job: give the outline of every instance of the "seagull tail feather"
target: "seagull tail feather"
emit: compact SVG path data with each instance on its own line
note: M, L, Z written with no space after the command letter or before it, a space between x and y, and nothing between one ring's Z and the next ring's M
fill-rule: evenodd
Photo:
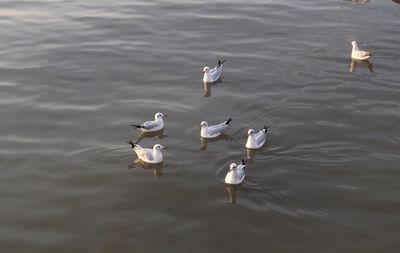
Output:
M135 148L136 144L134 143L130 140L128 140L127 143L131 145L132 148Z
M218 60L218 64L217 67L218 67L225 63L226 62L225 58L224 60L220 61L222 60Z
M232 119L230 118L225 122L226 125L230 125L228 124L230 123Z
M267 130L272 126L270 125L265 125L264 128L265 132L267 132Z

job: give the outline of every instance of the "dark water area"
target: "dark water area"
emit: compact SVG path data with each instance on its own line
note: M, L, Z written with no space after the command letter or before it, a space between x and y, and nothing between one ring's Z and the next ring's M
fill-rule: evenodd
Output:
M346 1L301 0L291 1L81 1L49 0L45 1L0 1L0 8L0 194L0 252L243 252L400 252L400 216L400 83L400 6L395 1L373 0L365 4ZM168 114L164 135L144 138L139 143L147 148L156 143L168 146L162 166L148 167L135 163L136 156L125 140L137 140L139 133L129 125L150 120L157 111ZM205 142L200 141L198 124L204 120L212 124L221 122L233 117L227 138ZM229 164L249 157L246 182L237 187L225 187L224 178ZM265 124L271 124L269 140L263 149L248 153L244 146L248 128L261 129ZM205 65L213 66L220 59L227 59L222 76L223 83L206 86L202 83L202 70ZM362 63L350 63L351 40L357 40L361 48L377 52L370 60L372 67Z

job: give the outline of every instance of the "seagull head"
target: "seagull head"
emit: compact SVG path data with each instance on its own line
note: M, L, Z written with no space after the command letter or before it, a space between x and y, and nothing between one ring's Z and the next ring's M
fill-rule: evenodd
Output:
M153 147L154 151L155 150L167 149L167 147L165 147L160 144L155 144Z
M231 171L237 168L237 164L235 163L231 163L230 166L229 171Z
M159 112L155 114L155 120L165 118L167 115Z
M255 130L253 129L249 129L248 132L248 136L250 136L254 134L255 132Z
M204 73L208 73L210 70L211 69L207 66L205 67L204 67L202 72Z
M206 121L202 121L200 124L200 127L208 127L208 123Z

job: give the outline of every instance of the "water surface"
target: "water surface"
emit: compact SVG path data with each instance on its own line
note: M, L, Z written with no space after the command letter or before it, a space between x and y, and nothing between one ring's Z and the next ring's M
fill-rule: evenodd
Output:
M399 179L400 109L399 73L400 7L395 1L371 1L365 4L342 1L226 1L87 1L48 0L44 1L1 1L0 6L1 35L0 40L0 156L1 160L0 181L0 252L7 252L290 252L398 252L400 225ZM136 158L126 140L137 140L139 135L130 125L151 119L157 110L169 115L162 136L145 138L139 143L146 147L158 142L169 147L164 153L165 160L163 166L146 168L133 162ZM250 157L245 184L235 188L226 188L222 181L230 162ZM227 138L201 143L198 125L203 119L212 124L221 122L233 117ZM249 127L259 129L271 123L269 142L263 149L249 154L244 148L245 135ZM201 81L203 65L214 65L218 59L226 59L222 83L205 87ZM372 73L366 64L359 64L350 72L351 40L357 40L362 48L378 52L371 60Z

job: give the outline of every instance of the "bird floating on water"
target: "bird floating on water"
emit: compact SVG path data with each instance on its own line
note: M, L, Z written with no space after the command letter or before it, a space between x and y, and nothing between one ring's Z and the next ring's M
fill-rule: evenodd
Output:
M236 163L231 163L230 167L226 175L225 179L225 183L234 185L241 184L243 181L245 177L245 169L246 167L244 159L242 159L241 164L237 165Z
M159 144L155 144L152 149L148 148L144 148L139 145L134 143L130 140L126 142L131 145L137 155L139 159L147 163L155 164L160 163L163 161L163 156L161 151L162 149L166 149L167 148Z
M258 149L262 147L265 143L267 138L267 131L270 126L267 127L265 124L264 128L257 133L256 133L254 129L249 129L248 132L248 136L247 141L245 145L247 149Z
M230 117L228 120L222 123L215 125L209 126L207 122L205 121L203 121L200 123L201 131L200 133L201 137L206 138L215 138L221 135L226 128L227 130L229 123L230 123L232 119Z
M222 60L218 60L218 64L214 68L210 69L210 67L206 66L203 68L203 82L210 83L218 81L220 78L222 70L222 67L223 63L227 60L220 61Z
M366 51L360 50L356 41L352 41L351 44L352 44L352 48L351 57L352 59L361 60L366 60L370 58L374 53Z
M160 130L164 128L164 123L163 118L164 118L168 115L158 112L155 115L155 120L153 121L148 121L140 125L134 124L130 126L132 126L136 127L136 128L141 130L143 132L155 132Z

